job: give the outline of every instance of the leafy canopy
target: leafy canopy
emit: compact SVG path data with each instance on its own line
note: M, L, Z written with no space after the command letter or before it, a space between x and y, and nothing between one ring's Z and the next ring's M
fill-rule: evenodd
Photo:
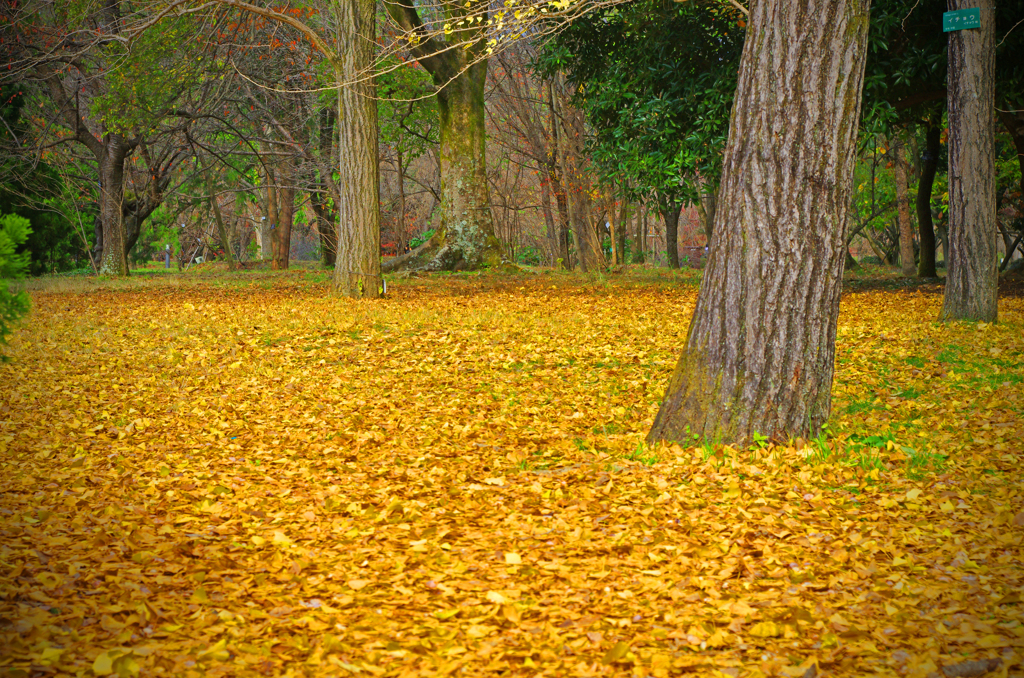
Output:
M635 200L657 195L661 202L697 202L704 183L717 183L744 36L744 22L736 9L723 3L676 3L657 0L640 0L586 16L571 24L543 49L539 62L540 71L550 74L562 70L577 88L574 102L585 110L593 128L592 157L604 179L621 183Z

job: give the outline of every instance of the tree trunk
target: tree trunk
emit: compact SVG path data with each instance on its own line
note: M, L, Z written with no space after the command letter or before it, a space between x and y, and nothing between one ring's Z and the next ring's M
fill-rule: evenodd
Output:
M434 258L425 268L431 270L475 269L501 264L501 246L494 234L486 172L485 147L486 142L484 96L487 62L483 60L466 67L449 81L436 83L442 87L437 96L440 115L441 180L442 186L442 218L437 241L440 247Z
M373 78L363 77L359 81L338 90L338 114L341 180L340 185L338 249L333 280L334 293L353 298L378 298L383 292L383 280L381 272L377 108ZM342 69L338 74L339 79L350 73L367 74L372 67L376 25L373 0L342 0L339 12L343 33L350 37L352 47L341 55Z
M541 194L541 206L545 224L545 238L549 252L549 260L552 266L557 265L557 261L560 256L561 249L559 244L559 240L560 231L556 228L551 200L551 188L550 175L541 178L540 182Z
M609 230L609 236L611 251L611 265L618 265L622 263L621 258L621 250L619 244L619 233L621 229L621 224L617 220L615 209L614 193L609 194L607 210Z
M236 269L235 260L227 230L219 204L218 198L215 192L211 174L207 166L203 171L207 190L212 210L214 214L218 230L218 235L228 263L229 270L233 271Z
M100 179L100 217L103 229L102 248L99 270L101 275L124 276L129 275L123 214L124 192L124 162L128 148L117 138L110 138L106 144L106 153L99 163ZM108 137L117 137L112 134Z
M277 176L269 167L266 173L267 214L265 221L261 223L261 256L264 261L271 261L274 268L273 262L277 260L277 221L279 217L278 202L278 190L276 184Z
M830 414L836 330L845 250L844 239L850 199L868 28L869 0L808 0L798 5L781 0L751 1L748 31L740 66L710 254L687 340L648 440L703 441L745 444L757 433L779 440L816 435Z
M897 139L894 145L895 159L894 164L896 185L898 216L899 222L901 271L903 276L912 277L916 274L917 268L914 253L913 233L911 224L907 174L908 170L902 132L897 132Z
M918 190L916 200L916 206L919 234L919 254L918 277L927 278L937 277L935 253L936 243L931 208L931 199L934 180L936 174L941 146L940 130L937 124L929 123L926 133L926 143L922 161Z
M641 207L640 226L640 249L642 262L646 263L647 259L648 234L648 214L646 205Z
M698 207L706 237L706 243L710 244L712 238L713 228L717 206L716 189L714 185L709 184L705 184L704 189L710 189L702 192Z
M327 206L325 195L321 193L311 197L311 205L316 215L317 221L317 230L320 248L321 265L327 268L334 268L336 264L338 222L336 212L332 212Z
M272 266L273 270L288 270L290 262L290 242L294 216L294 197L295 192L293 167L291 166L292 160L287 158L277 176L281 182L277 189L278 214L275 226L273 230L273 240L274 258Z
M619 254L619 259L618 264L625 264L629 263L626 256L627 248L627 236L630 213L629 212L629 202L623 197L618 221L617 240L617 246Z
M994 322L997 318L998 259L997 254L994 125L995 36L995 10L993 0L949 0L949 10L980 6L981 28L949 32L948 100L949 210L948 230L949 254L943 306L939 320L971 320Z
M408 237L406 219L406 198L404 182L405 180L405 169L403 155L399 144L396 148L397 160L397 178L399 198L399 209L397 254L404 253L408 244Z
M681 203L670 203L666 206L659 209L665 223L666 233L666 255L668 268L673 269L679 269L678 240L678 222L682 206Z

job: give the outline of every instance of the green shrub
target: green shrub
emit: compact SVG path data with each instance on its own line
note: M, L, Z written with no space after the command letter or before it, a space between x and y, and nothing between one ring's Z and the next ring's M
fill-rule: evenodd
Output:
M26 241L31 231L28 219L15 215L2 215L0 219L0 344L5 343L14 323L29 310L29 296L22 290L17 290L13 285L14 281L24 276L29 267L29 258L27 253L17 253L17 248Z

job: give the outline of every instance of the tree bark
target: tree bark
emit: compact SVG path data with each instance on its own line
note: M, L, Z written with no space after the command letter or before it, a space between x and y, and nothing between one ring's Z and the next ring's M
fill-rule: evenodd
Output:
M681 203L671 203L660 208L660 212L665 222L666 236L666 255L668 268L673 269L679 269L678 240L678 222L681 210Z
M124 163L128 149L127 145L120 142L116 135L110 134L106 144L105 154L100 160L100 213L103 230L103 248L100 263L100 275L126 276L129 274L125 237L123 213L124 193Z
M266 173L267 216L266 221L261 224L261 256L264 261L270 261L274 269L274 262L277 258L277 221L279 217L278 202L278 189L276 185L277 178L275 172L268 167Z
M338 90L338 116L341 178L339 206L338 250L333 280L334 293L353 298L379 298L383 292L383 280L381 272L377 111L374 80L366 74L358 80ZM341 55L343 73L368 74L372 66L376 29L373 0L340 0L339 13L343 33L351 38L351 47Z
M997 255L994 118L995 46L995 10L993 0L949 0L949 10L980 6L981 28L949 33L948 139L949 149L949 214L948 228L949 255L943 305L939 320L971 320L994 322L997 318L998 259Z
M916 200L916 206L919 234L919 251L918 277L927 278L937 278L935 251L937 247L931 209L931 197L941 149L940 128L931 122L926 131L926 139Z
M220 238L220 245L224 250L224 255L227 259L227 270L234 270L234 252L231 251L231 239L227 237L227 226L224 225L224 216L220 211L220 204L214 191L213 178L210 174L210 167L203 167L203 178L206 179L206 191L210 198L210 206L213 211L213 215L217 222L217 234Z
M386 0L385 6L390 15L406 32L420 39L411 42L411 52L431 75L438 92L437 97L440 119L440 167L442 185L441 222L434 239L439 249L424 270L476 269L500 264L502 260L501 244L494 234L486 171L485 146L486 141L484 95L488 60L485 29L488 22L486 8L477 0L443 2L442 8L451 26L451 42L427 35L427 31L412 0Z
M893 147L895 156L894 165L895 173L900 240L900 250L901 272L904 277L914 277L917 270L914 252L912 227L911 223L907 174L908 170L902 132L898 132L896 142Z
M294 216L294 199L295 195L294 178L294 171L291 158L287 158L277 174L281 183L277 189L277 195L278 211L276 224L273 230L273 243L274 257L272 265L273 270L288 270L290 263L290 242Z
M836 330L845 250L844 241L851 190L868 29L869 0L808 0L798 5L781 0L753 1L750 6L749 26L740 66L709 259L685 347L647 440L705 441L745 444L757 433L777 439L816 435L830 414Z
M627 246L627 237L629 218L629 203L623 195L618 223L617 238L617 245L619 256L618 264L625 264L629 263L626 258Z

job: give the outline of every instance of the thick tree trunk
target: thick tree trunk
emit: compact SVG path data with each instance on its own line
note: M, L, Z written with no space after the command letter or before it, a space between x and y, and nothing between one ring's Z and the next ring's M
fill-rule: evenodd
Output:
M758 433L777 439L816 435L830 414L836 330L845 249L844 240L851 189L867 37L869 0L808 0L798 5L784 0L751 1L747 39L742 56L709 259L684 349L648 439L745 443Z
M482 60L466 68L453 77L439 92L442 205L442 218L437 241L440 248L426 270L466 270L501 264L501 246L494 234L486 173L484 87L486 79L487 61Z
M936 174L941 146L940 128L934 124L929 124L926 133L925 151L923 155L916 202L916 206L919 234L919 252L918 277L927 278L937 277L935 253L936 249L936 241L931 209L931 201L934 179Z
M126 276L129 274L123 214L124 192L124 162L128 148L117 139L111 139L106 142L106 155L100 160L100 217L103 229L102 248L99 270L101 275Z
M340 184L338 247L333 282L334 293L353 298L379 298L383 292L383 279L381 274L377 109L374 80L366 77L338 91L338 115L341 179ZM367 74L372 66L376 29L374 0L341 0L340 16L343 34L350 36L352 46L341 55L342 67L339 78L349 73Z
M917 271L914 253L913 235L910 213L907 172L908 168L905 156L905 151L902 134L898 133L897 140L893 148L895 155L894 167L895 173L900 240L899 244L900 250L901 271L903 276L914 277Z
M678 222L682 205L679 203L671 203L666 206L661 208L660 211L665 223L666 235L666 255L668 268L673 269L679 269L678 240Z
M973 320L993 322L997 319L998 259L997 254L994 125L995 38L995 10L993 0L948 0L949 10L980 7L981 28L949 32L948 141L949 155L949 215L948 228L949 256L941 320Z

